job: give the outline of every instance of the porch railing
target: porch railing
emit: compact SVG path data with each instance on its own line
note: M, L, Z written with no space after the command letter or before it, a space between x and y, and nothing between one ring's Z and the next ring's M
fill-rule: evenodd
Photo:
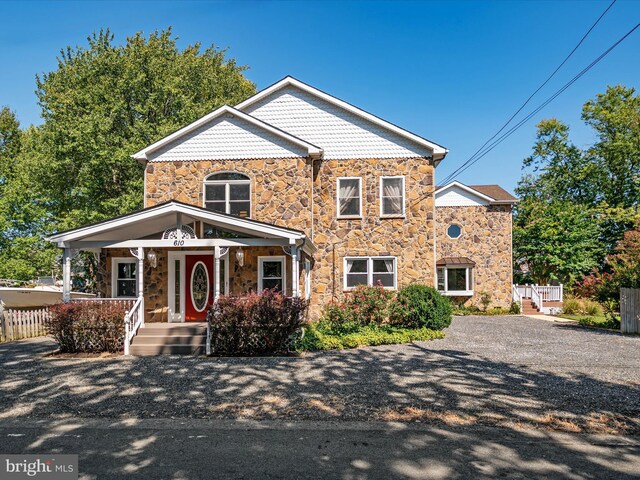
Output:
M517 285L512 285L512 301L522 305L522 296Z
M125 308L125 310L130 310L136 302L136 299L109 298L77 298L71 300L74 302L91 302L108 303L113 304L117 306L121 306Z
M563 299L563 285L557 286L537 286L537 289L540 294L543 301L552 302L561 302Z
M538 289L539 287L535 285L531 285L531 298L532 302L538 309L538 310L542 311L543 307L543 299Z
M124 321L125 325L124 352L125 355L129 355L131 342L133 338L142 324L144 319L143 304L143 297L138 297L131 309L126 312Z

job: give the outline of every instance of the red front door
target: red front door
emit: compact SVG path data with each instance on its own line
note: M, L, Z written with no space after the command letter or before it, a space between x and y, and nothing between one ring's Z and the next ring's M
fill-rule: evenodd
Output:
M206 319L207 309L213 302L214 286L214 255L186 255L185 260L185 321L203 321Z

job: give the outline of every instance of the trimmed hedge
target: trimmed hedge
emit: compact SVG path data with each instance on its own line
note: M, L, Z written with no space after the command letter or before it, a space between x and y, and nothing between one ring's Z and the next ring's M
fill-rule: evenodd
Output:
M416 341L427 341L435 339L444 338L444 332L423 328L414 329L397 327L389 325L372 325L359 326L349 333L337 330L331 325L325 322L318 322L305 326L305 337L297 343L297 349L312 351L339 349L347 349L368 346L409 343Z
M117 352L122 350L125 331L124 323L125 307L108 302L92 301L88 302L77 302L61 303L53 305L49 308L50 318L45 321L45 328L48 334L54 337L62 353L88 353Z
M302 326L309 303L302 299L287 297L273 290L265 290L260 294L250 294L242 296L221 296L216 304L210 307L207 317L211 330L211 344L212 352L217 355L264 355L291 352L296 337L302 332Z

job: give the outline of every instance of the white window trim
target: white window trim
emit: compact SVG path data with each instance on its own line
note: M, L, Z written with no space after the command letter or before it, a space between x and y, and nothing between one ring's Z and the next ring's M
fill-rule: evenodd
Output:
M111 257L111 294L112 298L129 299L134 299L138 298L138 276L137 265L136 268L136 276L134 277L135 281L136 289L136 296L130 297L125 296L117 297L117 286L118 264L123 263L128 263L137 264L138 262L137 258L125 257Z
M380 179L379 193L380 211L380 218L405 218L406 212L406 193L405 176L381 176ZM398 178L402 180L402 213L385 214L383 211L383 181L386 179L398 179Z
M285 296L287 291L286 274L286 256L258 256L258 293L261 293L263 290L263 262L268 261L280 261L282 264L282 277L283 287L282 292Z
M362 196L363 186L362 177L338 177L336 181L336 214L337 218L342 219L358 219L362 218L363 206L363 194ZM358 180L359 190L359 213L356 215L340 215L340 199L339 195L340 189L340 180Z
M382 287L386 290L397 290L397 257L393 256L349 256L343 258L343 291L349 291L353 290L357 287L347 287L347 264L349 260L367 260L367 286L373 286L373 260L393 260L393 286L389 287Z
M447 265L443 266L437 266L436 273L437 276L437 270L443 269L444 279L444 290L438 290L438 280L436 276L436 288L443 296L472 296L474 293L474 287L473 283L475 275L470 276L470 272L475 268L473 266L465 265ZM466 270L465 275L465 284L466 290L448 290L448 269L464 269Z
M249 191L249 216L245 218L252 218L252 210L253 206L252 197L252 182L250 177L246 174L242 172L235 171L229 170L231 171L223 171L210 173L205 178L203 182L203 208L207 208L206 189L208 185L216 185L225 184L225 213L230 214L231 207L230 194L230 184L248 184L250 188ZM246 176L247 180L207 180L207 177L224 173L232 173Z
M448 224L446 233L448 238L456 240L462 237L464 233L464 230L462 226L456 223L453 223L449 225ZM457 237L452 237L449 233L449 229L453 226L458 226L460 229L460 235Z

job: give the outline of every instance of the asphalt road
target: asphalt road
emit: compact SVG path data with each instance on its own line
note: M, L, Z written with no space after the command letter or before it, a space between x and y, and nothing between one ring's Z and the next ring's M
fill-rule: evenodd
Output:
M554 479L637 479L640 471L640 437L556 433L527 430L522 431L482 427L446 427L416 424L334 421L260 422L237 420L188 420L182 419L142 420L76 419L57 420L0 419L0 442L2 453L40 453L79 454L80 479L144 478L149 479L392 479L468 479L499 478Z

